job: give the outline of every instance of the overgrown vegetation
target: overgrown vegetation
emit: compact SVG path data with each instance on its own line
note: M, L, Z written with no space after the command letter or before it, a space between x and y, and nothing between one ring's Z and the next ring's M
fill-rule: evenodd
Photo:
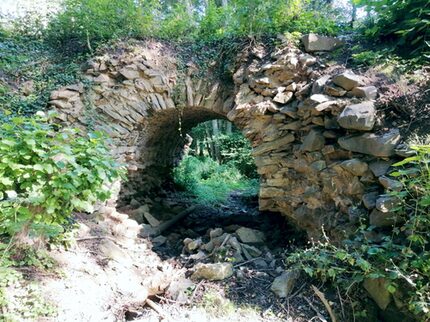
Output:
M258 188L258 176L254 162L251 153L251 147L248 140L242 136L240 132L235 128L231 128L231 123L219 120L202 123L192 129L190 134L193 139L190 154L183 159L179 165L174 170L174 175L175 183L182 189L195 196L198 202L214 204L225 202L226 200L233 191L237 190L246 195L256 195Z
M121 177L123 171L109 156L108 150L104 143L104 137L99 133L91 133L88 138L80 137L77 130L69 129L55 130L53 126L47 123L47 119L43 114L32 118L14 117L8 122L0 125L0 135L2 139L0 143L0 234L15 238L21 237L26 238L32 235L48 237L52 237L61 232L68 221L73 210L91 211L93 204L99 200L106 200L109 196L109 183Z
M311 248L288 255L286 261L287 265L299 267L312 277L335 283L348 293L352 298L357 288L364 280L381 278L385 281L384 286L402 307L423 321L430 319L430 252L428 234L430 227L430 145L416 145L411 147L417 154L395 164L398 169L390 174L401 182L403 190L389 193L396 201L396 205L391 214L395 219L394 229L386 231L363 222L353 239L345 241L344 245L335 245L328 241L314 244Z

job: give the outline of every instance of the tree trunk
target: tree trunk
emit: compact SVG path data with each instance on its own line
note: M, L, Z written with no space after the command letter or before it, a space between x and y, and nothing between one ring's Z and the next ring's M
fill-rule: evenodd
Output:
M357 9L356 5L353 3L352 2L352 7L351 20L350 25L352 29L356 20L357 10Z
M218 162L222 161L220 159L220 151L219 146L217 142L217 138L218 138L220 133L219 128L218 120L214 119L216 120L212 120L213 136L212 140L214 148L214 152L215 160L217 160Z
M232 133L232 123L228 121L226 123L226 133L227 135L231 135Z

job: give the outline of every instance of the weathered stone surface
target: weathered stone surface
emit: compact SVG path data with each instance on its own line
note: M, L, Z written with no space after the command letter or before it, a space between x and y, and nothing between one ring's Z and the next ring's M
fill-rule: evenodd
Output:
M245 227L240 227L236 232L237 235L239 239L242 243L249 244L256 244L256 245L264 243L265 239L264 233L258 230L252 229Z
M367 86L359 87L361 86L357 87L356 87L351 90L351 94L357 97L364 98L370 100L375 100L377 96L377 88L374 86Z
M363 283L364 288L366 289L370 296L376 303L380 309L385 310L391 301L391 294L387 291L388 282L383 278L379 278L375 279L365 279Z
M335 76L334 76L332 80L334 84L335 84L348 91L354 89L352 88L358 87L365 84L364 83L363 78L355 74L350 71L347 71Z
M329 96L341 97L346 95L347 91L339 87L335 86L325 86L324 90L326 94L331 95Z
M338 140L339 145L343 148L350 151L373 155L379 157L387 157L392 156L396 153L394 150L396 146L400 141L400 134L397 129L393 129L383 134L366 133L361 135L343 137Z
M324 147L325 143L325 139L321 132L316 130L311 130L308 135L307 134L303 140L303 143L301 149L304 151L315 151L320 150Z
M397 197L393 196L385 195L381 195L376 201L376 209L384 213L388 213L393 211L395 209L401 205L401 202Z
M330 75L324 75L315 81L312 86L312 94L319 94L323 93L324 86L326 85L330 78Z
M288 297L294 288L300 275L300 273L296 270L292 270L290 271L286 271L279 276L275 278L275 279L271 286L271 291L275 293L278 297L283 298L284 298Z
M390 227L394 225L395 225L398 220L397 215L393 213L389 212L382 212L376 209L373 209L369 217L369 224L376 227Z
M366 172L368 169L368 164L365 162L361 161L357 159L350 159L352 160L347 160L341 163L342 167L350 172L354 175L359 176L363 176Z
M277 94L274 98L273 100L278 103L283 104L289 103L288 102L292 99L294 95L293 92L287 91L286 92L282 92Z
M217 280L222 280L231 277L233 274L233 267L231 263L218 263L208 264L200 263L195 266L195 270L191 277L193 279L204 279L212 281Z
M340 126L347 129L359 130L364 131L368 131L372 129L375 123L375 115L376 113L373 102L363 102L363 103L347 106L339 116L337 120Z
M259 146L252 150L254 151L251 153L255 156L261 155L270 151L286 148L287 145L295 140L294 136L293 134L289 134L284 137L275 141L260 144Z
M311 33L302 37L302 41L304 45L305 49L305 51L309 52L326 51L331 51L342 45L343 43L342 41L336 38L316 35L316 34Z
M373 174L377 177L385 175L387 172L392 163L393 162L387 161L379 160L377 161L371 162L369 165L369 167Z
M403 189L403 185L400 181L394 180L385 176L382 176L378 178L378 179L381 185L385 188L390 191L400 191Z
M363 204L367 209L371 209L375 208L377 199L379 194L376 192L365 193L362 198Z

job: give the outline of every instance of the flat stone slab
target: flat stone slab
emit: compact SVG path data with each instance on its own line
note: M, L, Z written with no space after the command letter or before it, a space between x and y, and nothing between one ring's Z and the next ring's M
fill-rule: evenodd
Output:
M360 135L355 135L343 137L338 140L339 145L344 149L347 150L360 153L367 154L379 157L389 157L395 155L395 148L400 141L400 133L398 129L393 129L383 134L367 133Z

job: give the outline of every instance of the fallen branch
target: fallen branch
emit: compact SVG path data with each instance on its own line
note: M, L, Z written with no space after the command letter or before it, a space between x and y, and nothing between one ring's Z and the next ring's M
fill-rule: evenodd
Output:
M329 314L332 321L333 322L337 322L337 319L335 314L330 305L330 304L325 297L325 296L318 288L313 285L312 284L312 289L313 289L315 293L322 302L326 308Z
M321 321L326 322L328 321L320 314L320 313L315 307L309 299L303 296L301 297L306 300L311 308L316 312L317 316Z
M158 226L154 227L147 227L141 231L139 235L142 237L155 237L160 235L165 231L172 227L176 223L184 218L194 211L196 207L195 206L191 206L178 214L171 219L167 221L162 223Z
M170 315L162 309L159 305L148 298L145 301L145 303L155 311L155 312L159 314L162 319L166 319L170 320Z

